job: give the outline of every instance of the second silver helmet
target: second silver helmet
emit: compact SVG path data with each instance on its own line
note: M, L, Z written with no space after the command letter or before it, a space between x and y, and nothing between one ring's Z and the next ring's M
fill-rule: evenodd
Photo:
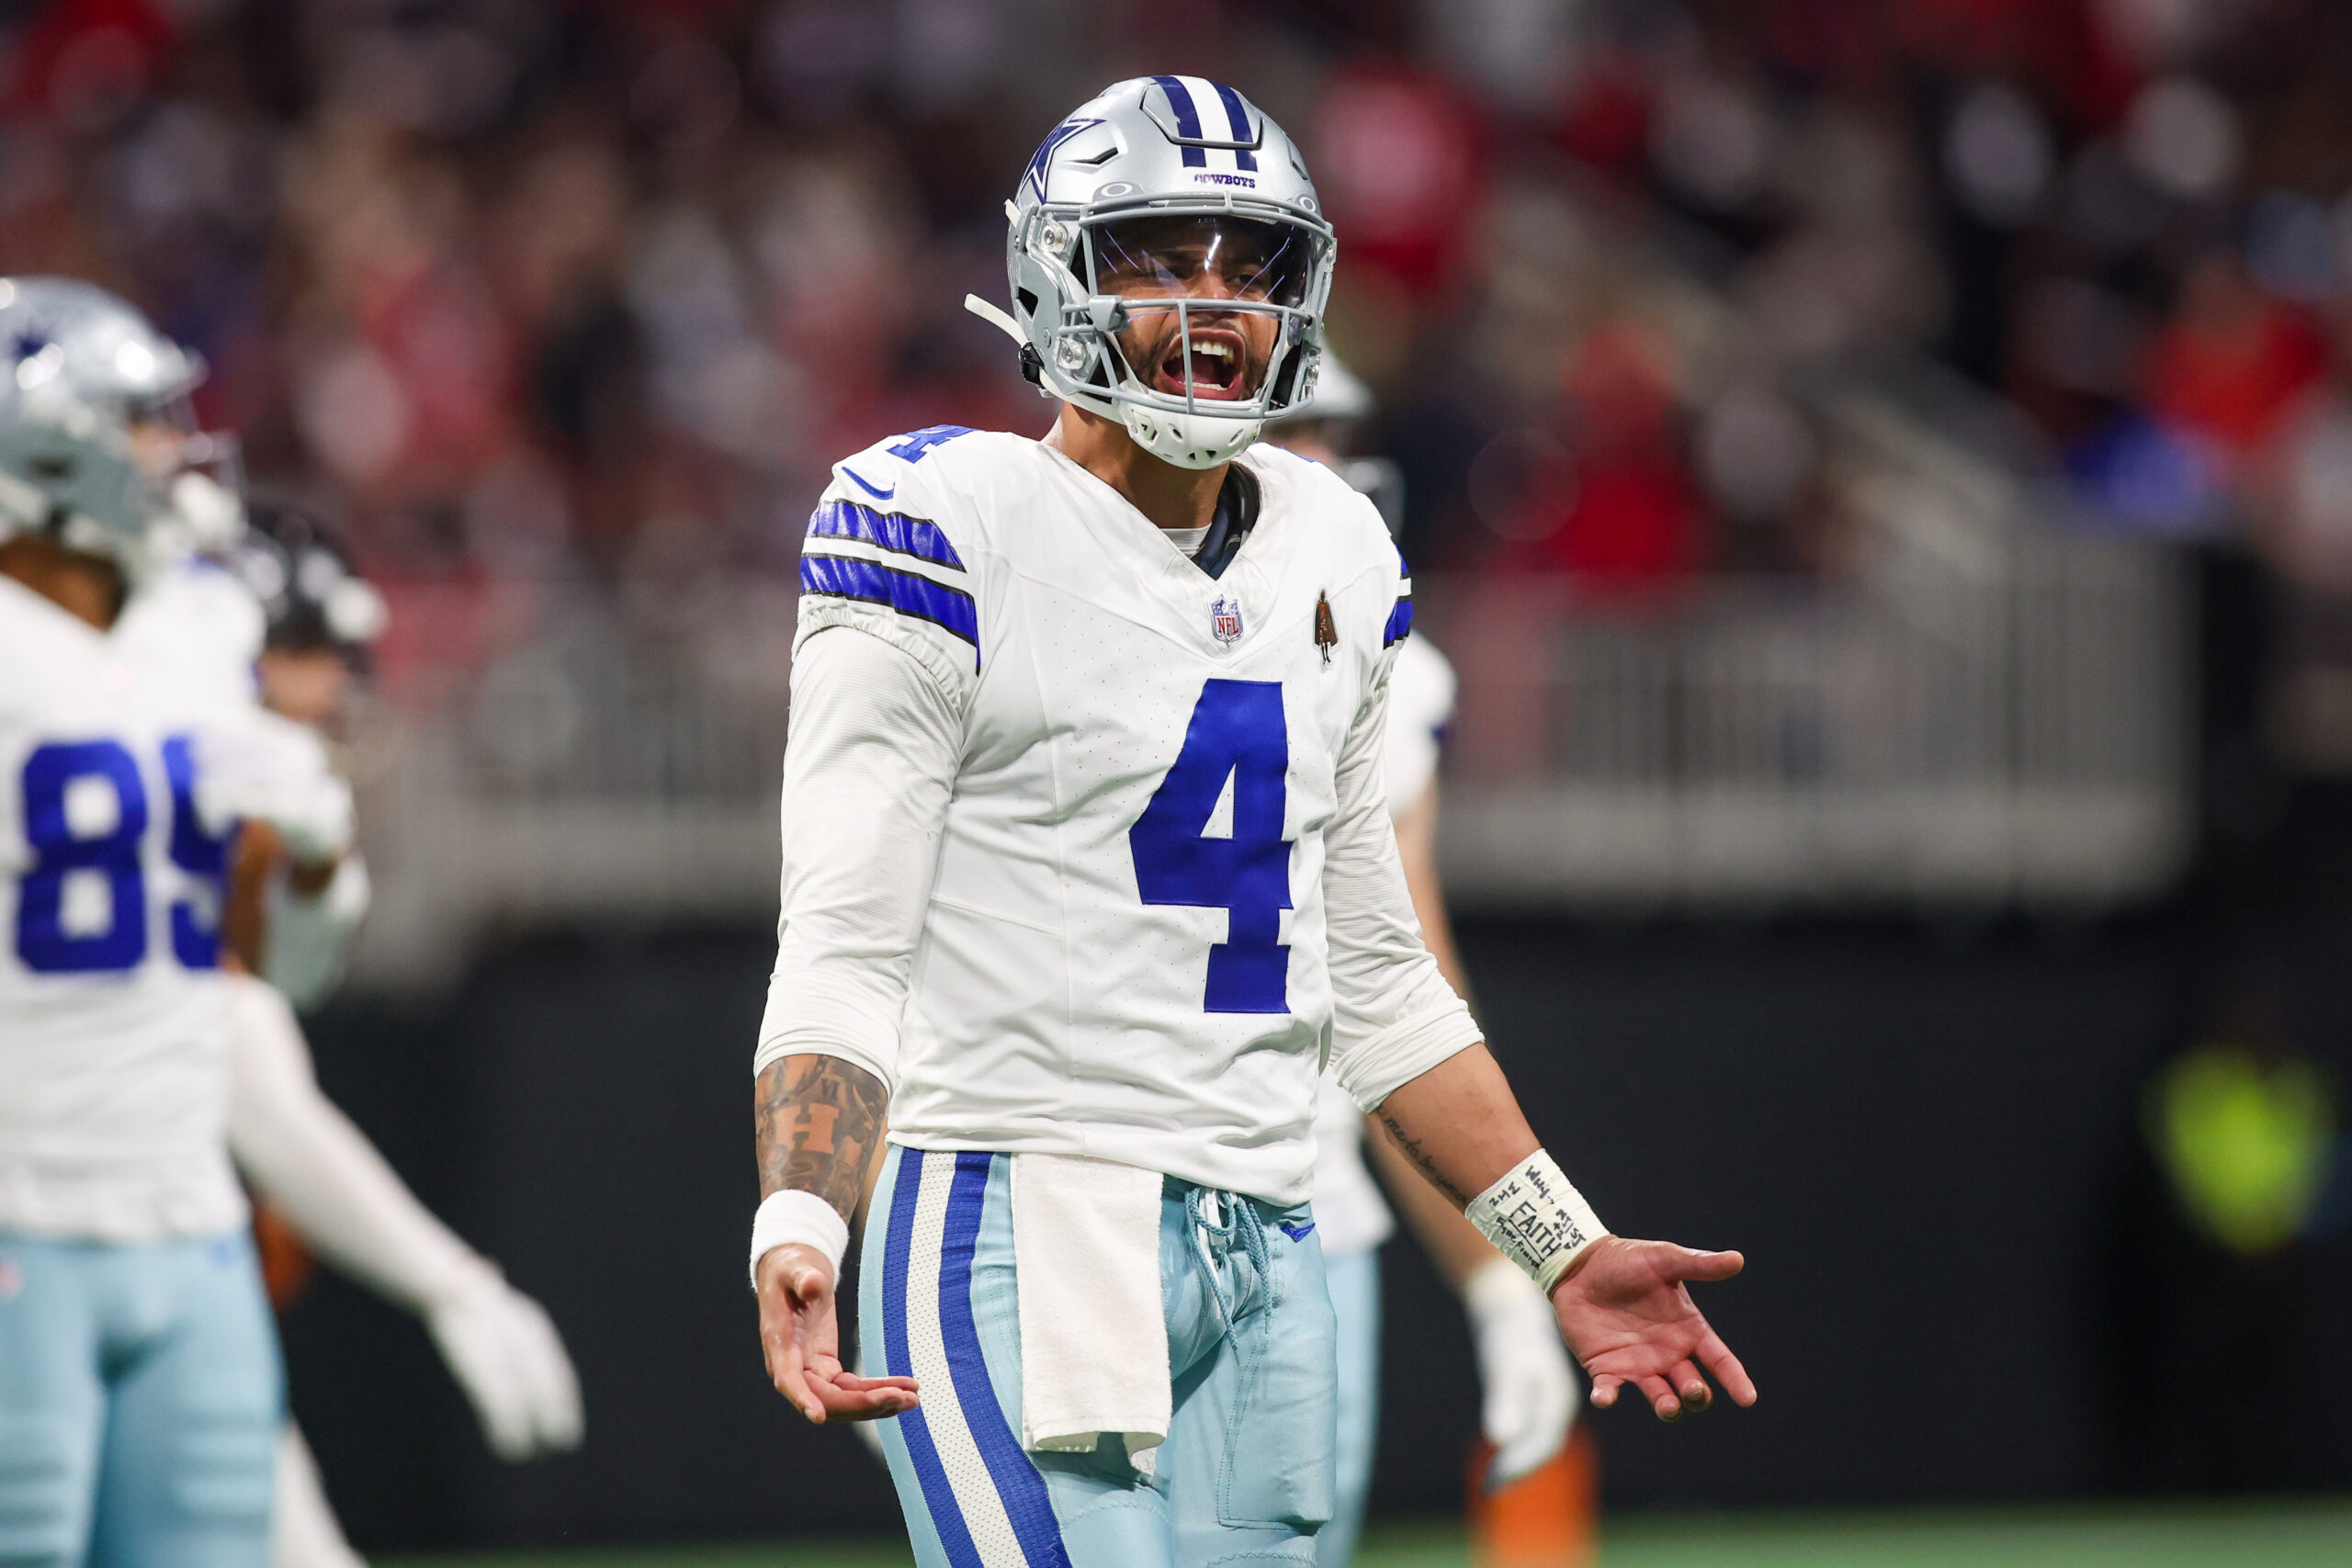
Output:
M19 531L48 531L69 548L115 560L136 579L177 554L226 543L241 525L232 441L198 431L187 396L204 374L200 359L156 330L131 304L92 284L64 277L0 277L0 538ZM229 475L226 486L201 471L209 464Z

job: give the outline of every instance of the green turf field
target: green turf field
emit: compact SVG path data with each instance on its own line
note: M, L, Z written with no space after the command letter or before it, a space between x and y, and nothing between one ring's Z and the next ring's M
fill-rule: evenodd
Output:
M1628 1517L1610 1527L1602 1557L1604 1568L2344 1568L2352 1562L2352 1502L2295 1502L2142 1507L2103 1506L2024 1510ZM901 1548L883 1544L831 1541L782 1545L417 1557L379 1560L379 1568L904 1568L911 1560ZM1465 1568L1468 1560L1458 1530L1443 1526L1390 1526L1371 1531L1357 1568Z

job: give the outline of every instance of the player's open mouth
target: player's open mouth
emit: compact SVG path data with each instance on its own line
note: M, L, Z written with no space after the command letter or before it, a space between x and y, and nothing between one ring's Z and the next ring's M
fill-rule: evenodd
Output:
M1156 390L1180 397L1186 395L1188 367L1191 394L1196 398L1234 400L1246 397L1247 344L1238 332L1234 329L1196 325L1191 330L1189 367L1182 333L1172 338L1158 367L1154 382Z

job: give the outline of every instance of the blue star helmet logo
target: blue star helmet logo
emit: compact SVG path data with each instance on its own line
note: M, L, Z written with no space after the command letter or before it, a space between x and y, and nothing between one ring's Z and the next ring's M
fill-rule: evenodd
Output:
M1053 154L1064 142L1084 130L1104 122L1099 118L1073 118L1056 127L1043 141L1030 162L1025 175L1040 202L1046 197L1046 178L1047 165Z
M10 339L7 353L11 361L18 363L35 356L52 345L53 340L37 328L26 327L18 330Z

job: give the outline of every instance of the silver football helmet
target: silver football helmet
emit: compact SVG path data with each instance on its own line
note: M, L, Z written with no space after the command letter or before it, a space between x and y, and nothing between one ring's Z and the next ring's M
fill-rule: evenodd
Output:
M975 298L967 304L1005 328L1023 346L1023 369L1048 394L1122 422L1140 446L1170 463L1198 470L1228 461L1257 438L1265 422L1312 398L1336 244L1298 150L1277 124L1231 88L1199 77L1161 75L1119 82L1074 111L1044 140L1007 207L1011 316ZM1234 321L1238 316L1272 318L1272 345L1258 365L1252 338Z
M112 559L134 581L180 554L227 545L242 526L233 440L198 430L187 395L205 375L201 358L160 333L133 307L107 291L76 279L37 277L0 278L0 539L20 532L46 531L71 549Z
M383 596L360 572L342 536L313 510L293 499L263 492L247 499L247 528L223 562L261 604L266 623L265 648L289 652L324 651L338 654L356 668L365 668L370 649L388 623L389 610Z

